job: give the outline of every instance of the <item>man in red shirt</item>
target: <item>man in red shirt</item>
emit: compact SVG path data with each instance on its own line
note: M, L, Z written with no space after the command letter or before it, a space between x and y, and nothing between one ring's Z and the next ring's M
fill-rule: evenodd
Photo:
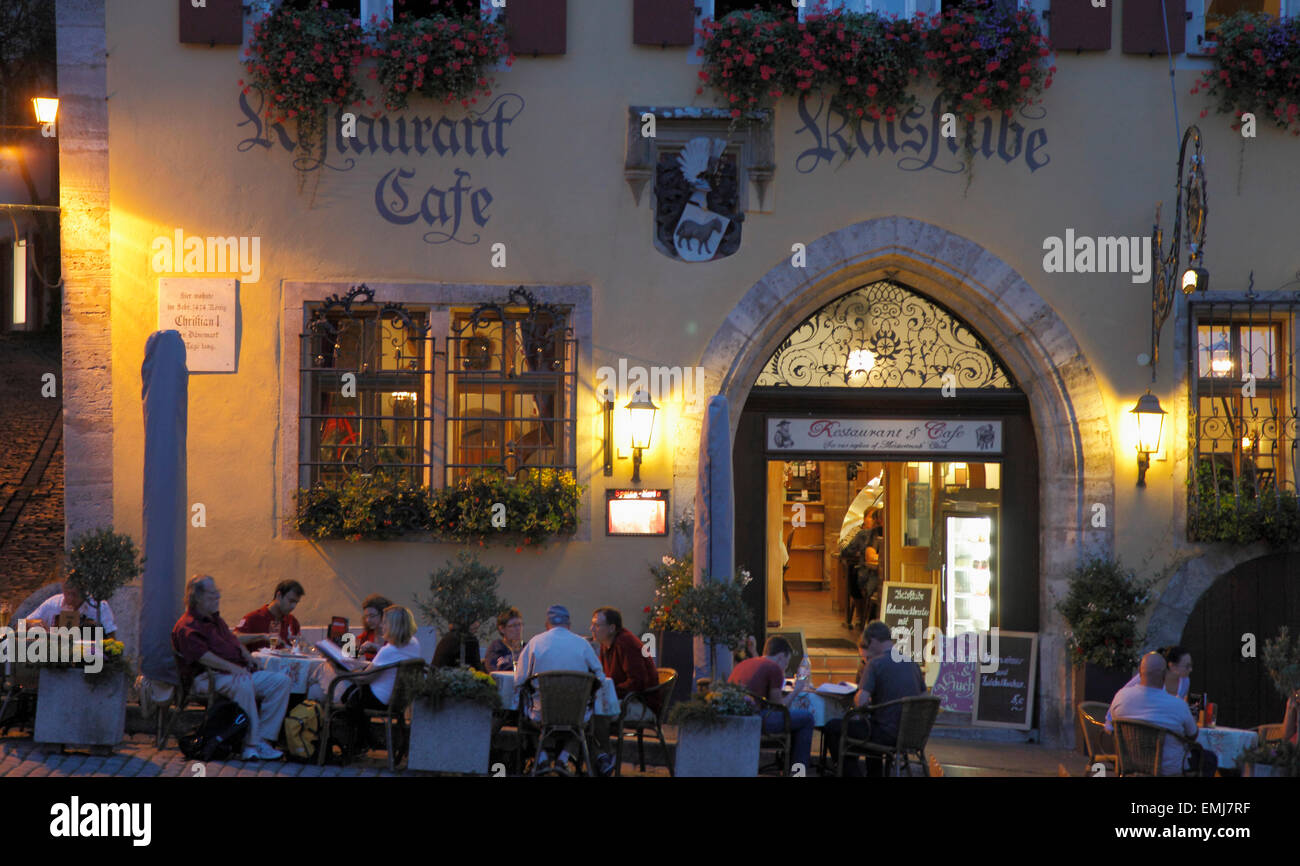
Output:
M241 636L240 640L253 652L271 645L266 636L275 635L287 645L300 634L301 626L292 613L305 592L301 584L295 580L283 580L276 586L273 601L245 615L236 625L234 631Z
M734 668L728 681L746 688L751 693L772 703L788 706L807 684L804 680L797 680L790 695L782 695L786 672L792 655L792 648L784 638L773 636L766 641L763 657L746 659ZM801 763L806 770L810 766L811 744L814 722L812 715L807 710L791 709L789 713L793 735L792 763ZM777 710L768 710L762 713L764 733L780 733L784 724L783 715Z
M186 611L173 628L171 643L191 675L208 676L210 688L236 702L247 714L250 726L242 759L277 759L283 755L271 745L277 737L286 712L291 688L291 681L284 674L253 670L251 655L219 615L220 593L211 576L195 575L186 583Z
M643 645L631 632L623 628L621 612L613 607L600 607L593 613L591 627L592 638L599 644L599 655L605 675L613 680L620 700L631 693L646 691L658 685L658 675L653 660L643 652ZM628 720L639 720L646 717L644 705L634 702L628 709ZM647 696L646 703L652 713L657 713L661 703L659 694Z

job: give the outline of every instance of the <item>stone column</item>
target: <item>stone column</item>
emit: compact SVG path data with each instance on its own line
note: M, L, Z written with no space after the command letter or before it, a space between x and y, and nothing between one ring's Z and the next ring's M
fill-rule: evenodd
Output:
M64 282L62 311L65 478L65 531L68 536L112 522L112 429L112 354L110 308L110 226L105 0L56 0L59 110L57 129L59 147L62 271Z

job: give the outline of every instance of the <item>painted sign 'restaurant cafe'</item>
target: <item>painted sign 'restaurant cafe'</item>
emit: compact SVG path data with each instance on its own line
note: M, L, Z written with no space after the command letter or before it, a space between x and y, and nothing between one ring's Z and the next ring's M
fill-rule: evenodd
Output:
M327 169L346 173L357 166L356 156L373 156L380 151L412 158L488 158L507 155L506 129L522 112L526 103L517 93L500 94L483 108L469 111L467 116L457 120L410 115L373 118L355 112L355 135L345 135L354 125L345 123L345 109L336 109L319 155L296 159L294 167L305 172ZM474 185L471 172L454 166L449 180L427 184L421 192L416 167L397 166L377 179L374 197L377 212L385 220L400 227L421 223L428 227L422 240L433 245L452 241L472 246L482 238L469 224L485 229L491 217L489 210L495 198L486 187ZM239 107L245 118L237 126L252 126L252 133L236 145L240 153L256 147L269 150L277 145L292 154L298 144L281 123L266 123L261 115L262 103L251 105L247 94L239 94Z

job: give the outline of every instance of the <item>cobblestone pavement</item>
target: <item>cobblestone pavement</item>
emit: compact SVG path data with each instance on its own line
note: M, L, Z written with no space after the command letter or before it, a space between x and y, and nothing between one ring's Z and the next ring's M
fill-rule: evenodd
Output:
M59 344L55 338L40 335L0 334L0 513L10 503L39 452L61 405L61 369ZM55 430L59 442L36 486L31 490L7 538L0 545L0 599L15 604L47 581L64 543L63 458L61 430ZM59 376L57 397L42 397L42 376L48 372Z
M112 755L98 756L71 751L63 755L57 748L35 743L29 736L0 737L0 778L53 776L172 777L196 775L193 762L188 761L174 748L157 750L150 735L130 734ZM1057 776L1062 766L1072 775L1084 775L1085 759L1077 752L1027 744L996 743L944 739L931 741L926 750L940 763L946 777L1008 777ZM236 777L346 777L425 776L430 774L407 770L388 771L384 753L375 751L345 767L333 763L323 767L286 761L261 762L253 761L207 762L202 771L205 776ZM641 773L634 760L635 745L625 740L623 776L668 776L657 744L647 743L647 772ZM665 730L670 744L676 742L675 730ZM814 741L814 760L819 744Z

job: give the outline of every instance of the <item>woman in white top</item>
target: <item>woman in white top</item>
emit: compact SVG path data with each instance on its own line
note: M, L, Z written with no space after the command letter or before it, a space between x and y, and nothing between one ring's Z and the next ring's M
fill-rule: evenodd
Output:
M415 639L416 623L412 612L404 606L392 605L383 610L381 629L384 643L371 663L361 670L355 686L346 694L345 701L353 728L359 743L364 733L365 721L364 710L386 710L396 682L397 669L376 670L406 660L417 660L421 659L419 642Z

